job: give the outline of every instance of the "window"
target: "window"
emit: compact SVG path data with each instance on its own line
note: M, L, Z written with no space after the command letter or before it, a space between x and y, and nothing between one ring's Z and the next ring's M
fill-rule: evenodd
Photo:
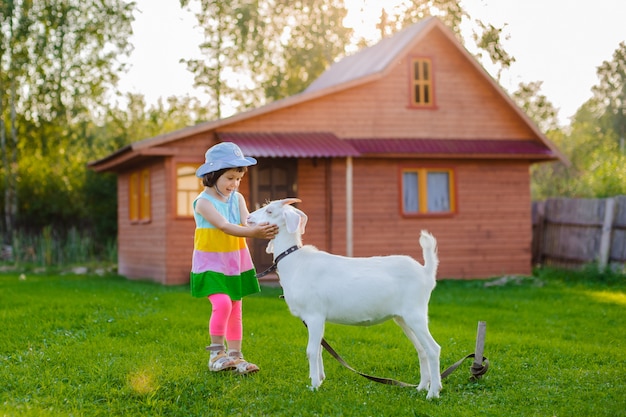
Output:
M143 170L131 173L129 180L129 219L133 222L146 222L151 220L151 206L150 202L151 198L150 189L150 169L143 169Z
M445 214L456 212L456 204L454 195L454 170L446 168L418 168L414 169L402 169L402 213L406 215Z
M177 202L177 216L193 216L193 201L203 189L201 181L195 174L197 166L188 164L178 164L176 170Z
M432 64L430 59L421 58L419 59L413 59L411 67L412 83L411 93L412 97L411 105L422 107L430 107L434 105L432 74Z

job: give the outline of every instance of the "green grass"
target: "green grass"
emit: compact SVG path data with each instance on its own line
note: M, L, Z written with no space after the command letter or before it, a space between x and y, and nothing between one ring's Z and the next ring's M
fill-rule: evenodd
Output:
M265 287L262 294L246 298L244 305L244 351L248 359L260 365L262 372L248 377L209 373L206 367L207 325L211 303L189 296L187 286L168 287L111 276L29 275L20 280L18 273L0 273L0 416L484 416L626 416L626 280L586 280L584 272L541 271L535 276L487 287L483 281L441 281L429 304L431 332L442 348L442 370L474 349L478 320L487 321L485 353L492 367L480 381L469 381L469 360L445 381L440 400L427 401L425 392L373 383L341 367L334 359L324 352L327 379L317 393L308 390L308 366L305 356L306 330L299 320L291 316L277 289ZM417 383L420 375L415 353L397 325L388 323L368 328L327 325L326 339L352 366L366 373Z

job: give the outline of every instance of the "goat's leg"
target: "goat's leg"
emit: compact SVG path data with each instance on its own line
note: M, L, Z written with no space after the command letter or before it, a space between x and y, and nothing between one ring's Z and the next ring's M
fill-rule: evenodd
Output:
M402 329L405 334L414 346L418 355L420 371L420 381L417 389L418 391L427 390L430 384L431 376L430 365L428 361L428 357L424 348L421 344L412 330L406 323L402 317L397 317L393 319Z
M427 313L416 312L403 317L405 323L415 336L419 343L424 349L430 375L430 382L427 399L438 398L442 386L440 372L440 347L436 342L430 333L428 327ZM423 381L420 381L420 387L425 388L422 384Z
M308 342L306 351L309 363L309 374L311 382L311 389L316 390L322 383L325 377L322 360L321 343L324 331L325 320L322 318L310 318L305 320L308 330Z

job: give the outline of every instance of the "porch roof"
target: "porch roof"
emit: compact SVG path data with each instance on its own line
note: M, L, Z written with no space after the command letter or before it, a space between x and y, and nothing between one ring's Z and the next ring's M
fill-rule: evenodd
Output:
M383 155L388 156L396 155L403 156L411 154L427 157L447 157L456 156L464 158L489 157L493 158L556 159L555 153L543 143L531 140L495 140L473 139L427 139L375 138L371 139L357 138L343 139L351 145L363 156Z
M340 139L332 133L325 132L218 132L217 136L222 141L236 142L245 154L257 157L287 157L302 158L325 157L338 157L357 156L361 154L349 143Z

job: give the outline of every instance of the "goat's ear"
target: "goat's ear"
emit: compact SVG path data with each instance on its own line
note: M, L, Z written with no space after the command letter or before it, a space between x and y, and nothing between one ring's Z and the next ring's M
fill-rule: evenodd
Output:
M284 210L283 214L286 224L286 228L289 233L294 233L300 228L301 220L301 215L294 210Z
M300 218L299 226L300 228L300 234L304 234L305 232L305 228L308 220L308 216L302 211L296 208L294 208L294 209L298 214Z
M273 239L269 241L266 248L266 253L271 254L273 254L274 248L274 241Z

